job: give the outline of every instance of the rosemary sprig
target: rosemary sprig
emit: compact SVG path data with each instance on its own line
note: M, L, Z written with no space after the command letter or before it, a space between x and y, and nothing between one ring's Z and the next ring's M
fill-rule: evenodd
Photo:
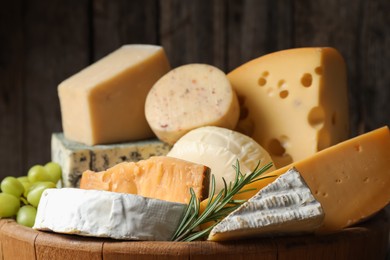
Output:
M260 168L260 160L252 172L247 175L243 174L240 170L239 162L237 159L235 167L236 173L234 182L227 184L223 177L224 188L214 197L215 193L215 178L213 174L211 177L211 189L209 193L209 200L204 211L200 215L199 212L200 202L192 188L190 189L191 195L190 201L186 208L185 212L176 231L171 240L174 241L193 241L204 237L208 235L213 227L221 221L221 219L225 217L236 209L247 200L233 200L234 195L254 190L252 189L241 190L244 186L250 183L275 176L258 177L272 167L272 162ZM214 221L214 224L203 230L199 230L199 226L210 221Z

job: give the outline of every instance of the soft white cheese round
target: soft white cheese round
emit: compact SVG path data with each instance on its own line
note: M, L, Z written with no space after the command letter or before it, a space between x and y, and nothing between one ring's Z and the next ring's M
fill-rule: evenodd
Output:
M234 181L236 173L234 167L238 158L240 165L240 169L242 173L247 173L252 172L260 160L260 166L263 166L273 161L267 151L251 138L245 135L235 131L219 127L211 126L206 126L195 129L189 132L178 140L167 155L173 157L205 165L211 169L211 173L215 176L216 184L216 191L221 190L224 186L222 178L226 180L227 184ZM274 170L274 165L269 171Z

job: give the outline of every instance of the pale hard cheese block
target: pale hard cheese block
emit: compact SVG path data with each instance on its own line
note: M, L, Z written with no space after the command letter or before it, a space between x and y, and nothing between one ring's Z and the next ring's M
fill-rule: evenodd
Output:
M267 151L263 148L251 138L238 132L224 128L212 126L207 126L192 130L179 139L168 153L167 156L178 158L185 160L190 161L208 166L215 177L216 183L215 187L217 192L224 188L223 177L227 183L235 181L236 171L234 167L238 159L240 166L240 171L246 174L254 170L260 161L260 167L273 162ZM276 168L273 166L267 171L271 171Z
M156 139L151 139L140 141L115 144L105 145L99 145L91 146L87 145L67 139L62 133L53 133L51 139L51 160L60 164L62 169L62 183L64 187L79 187L79 183L82 173L87 170L98 171L102 171L121 162L128 161L137 161L147 159L152 156L166 155L171 147L168 145Z
M330 232L339 230L357 223L371 216L385 207L390 201L390 135L389 128L386 126L348 140L323 150L310 157L287 166L265 175L274 175L278 176L287 171L289 167L295 167L300 173L311 190L314 196L321 204L325 213L325 217L323 225L319 230L321 232ZM256 190L263 188L266 183L271 181L275 178L270 178L260 182L253 183L244 187L244 189L254 188ZM252 191L238 195L235 199L248 199L254 195Z
M33 229L53 231L58 233L75 234L84 236L107 237L116 239L137 240L170 240L178 225L185 208L185 204L176 203L142 197L137 195L116 193L112 192L91 190L85 190L73 188L63 188L61 189L46 189L42 195L38 208L35 223Z
M277 167L283 166L295 161L301 160L310 156L323 149L347 139L349 134L348 97L346 69L344 61L339 52L332 48L299 48L280 51L263 56L246 63L229 73L228 77L239 98L241 113L239 122L236 129L250 136L266 149L271 155Z
M145 105L145 113L147 121L158 138L170 144L174 144L179 138L189 131L196 128L209 125L218 126L233 129L238 121L239 111L238 101L235 93L231 86L229 81L224 73L216 67L205 64L188 64L172 70L157 81L148 94Z
M171 69L164 51L162 47L151 45L125 45L64 81L58 87L58 91L61 109L63 130L67 138L90 145L113 143L145 139L154 136L146 120L144 112L144 105L147 94L155 82Z
M208 239L217 241L222 240L228 240L262 236L269 236L313 232L321 225L324 218L324 212L319 202L315 199L306 183L295 168L291 168L255 195L233 212L226 217L211 230Z
M80 188L85 189L93 189L135 194L141 195L147 197L165 200L174 202L187 203L190 201L191 197L190 189L192 188L195 194L198 199L203 199L208 197L210 170L207 166L175 158L164 156L155 156L148 159L135 162L122 162L104 171L99 172L95 172L88 170L83 173L80 183Z

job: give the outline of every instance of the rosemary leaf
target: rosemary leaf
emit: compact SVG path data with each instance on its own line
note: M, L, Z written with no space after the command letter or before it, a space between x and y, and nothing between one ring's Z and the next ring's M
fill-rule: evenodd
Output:
M247 189L243 190L243 187L248 184L254 182L268 178L275 177L273 176L269 176L261 177L262 174L272 167L272 162L260 168L260 160L252 172L247 175L242 173L240 169L239 161L237 160L234 166L236 173L234 181L227 184L224 178L223 180L224 188L215 196L215 178L213 174L211 177L211 188L209 196L209 200L204 211L199 215L200 202L192 188L190 189L191 197L189 204L187 206L180 223L175 233L172 238L173 241L191 241L200 239L207 236L213 227L221 221L225 217L243 204L247 200L236 200L232 198L237 194L255 190L253 189ZM200 225L207 223L209 224L214 221L209 227L203 230L200 230Z

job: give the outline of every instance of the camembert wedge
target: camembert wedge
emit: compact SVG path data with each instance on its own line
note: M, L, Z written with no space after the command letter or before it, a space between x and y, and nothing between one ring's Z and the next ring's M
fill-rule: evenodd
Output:
M262 236L279 235L295 233L312 232L321 225L324 217L324 213L320 203L315 199L306 183L295 168L291 168L287 172L280 176L273 182L261 190L254 196L225 218L212 229L209 236L208 240L228 240L258 236Z
M169 240L175 231L179 223L181 216L185 209L185 204L171 202L147 198L138 195L117 193L104 191L76 189L77 188L64 188L62 189L49 189L45 190L40 201L34 226L34 229L58 232L58 233L75 234L84 236L105 237L128 240Z

